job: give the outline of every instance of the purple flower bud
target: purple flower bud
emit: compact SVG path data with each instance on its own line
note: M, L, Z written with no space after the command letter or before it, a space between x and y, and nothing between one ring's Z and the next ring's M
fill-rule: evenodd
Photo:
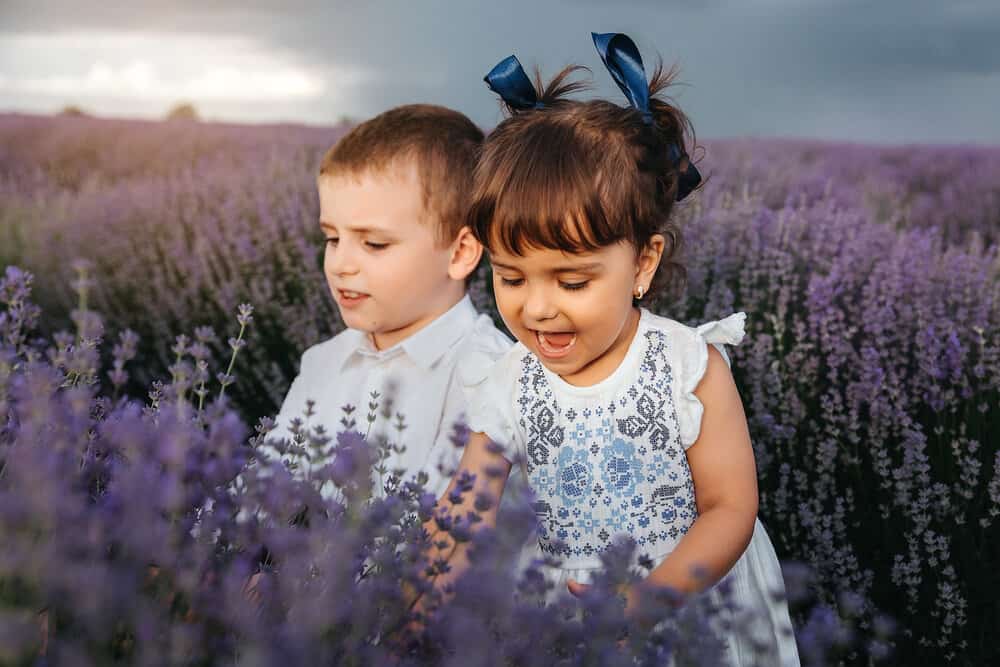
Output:
M253 306L248 303L239 304L237 318L240 325L244 327L249 325L252 321Z

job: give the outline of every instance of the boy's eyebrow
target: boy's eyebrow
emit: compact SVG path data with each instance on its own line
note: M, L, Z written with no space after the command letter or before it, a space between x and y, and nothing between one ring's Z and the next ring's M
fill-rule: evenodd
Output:
M584 272L591 271L602 268L602 264L598 262L591 263L556 267L550 270L551 273L561 273ZM504 264L500 262L490 261L494 267L515 271L520 270L516 267Z
M368 233L372 232L383 233L389 233L390 230L371 227L362 227L347 227L348 230L358 233ZM331 222L320 220L319 223L321 228L325 228L336 229L335 225Z

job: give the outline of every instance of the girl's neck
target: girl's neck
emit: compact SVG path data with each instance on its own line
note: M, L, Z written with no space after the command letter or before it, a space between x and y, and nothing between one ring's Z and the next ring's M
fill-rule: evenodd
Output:
M622 365L638 329L641 314L639 308L631 308L621 331L609 348L602 354L574 373L558 376L568 384L579 387L588 387L599 383L611 376Z

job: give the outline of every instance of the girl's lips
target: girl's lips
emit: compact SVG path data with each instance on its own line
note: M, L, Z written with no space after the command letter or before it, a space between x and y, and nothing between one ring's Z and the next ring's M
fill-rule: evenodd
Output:
M574 346L577 339L576 333L571 332L547 332L535 331L536 340L540 354L547 359L558 359L568 355L571 350ZM548 337L562 341L568 337L568 340L561 345L555 344L555 340L549 340Z
M370 296L363 293L348 290L336 289L338 303L343 307L348 308L356 307L365 301Z

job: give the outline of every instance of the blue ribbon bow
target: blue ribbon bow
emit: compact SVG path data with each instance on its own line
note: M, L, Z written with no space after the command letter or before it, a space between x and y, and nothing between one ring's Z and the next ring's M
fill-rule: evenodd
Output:
M541 108L545 105L537 100L537 92L515 55L511 55L498 63L484 78L489 88L498 94L512 109L523 110Z
M629 101L632 107L640 111L645 122L653 124L654 120L649 104L649 90L642 60L636 45L627 35L620 33L592 33L592 38L604 64L614 80ZM679 169L677 201L681 200L693 191L701 181L701 175L689 158L685 167L680 170L680 163L687 157L676 144L672 144L669 149L669 157Z

